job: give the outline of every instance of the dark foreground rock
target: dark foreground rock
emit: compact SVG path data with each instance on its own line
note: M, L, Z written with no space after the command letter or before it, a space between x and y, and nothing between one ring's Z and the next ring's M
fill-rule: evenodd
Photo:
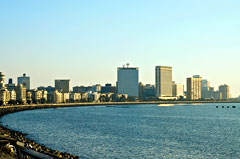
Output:
M80 158L79 157L68 153L50 149L43 145L41 145L33 141L26 138L26 134L24 134L20 132L8 129L8 128L1 125L0 126L0 159L7 159L7 158L11 159L16 158L20 159L39 158L53 159L57 158L76 159ZM0 117L7 114L15 112L20 111L31 109L35 109L33 108L28 107L28 108L29 109L21 107L23 108L8 108L0 109Z

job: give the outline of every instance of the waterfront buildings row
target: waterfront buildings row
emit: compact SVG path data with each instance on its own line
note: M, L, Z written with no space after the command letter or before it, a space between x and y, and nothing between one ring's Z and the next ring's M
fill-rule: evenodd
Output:
M179 99L184 100L182 99L191 100L228 100L230 97L230 87L226 84L219 86L219 91L214 91L214 87L207 86L206 80L202 80L202 77L199 75L195 75L192 77L186 79L186 92L184 92L184 85L175 83L172 79L172 67L168 66L155 66L155 85L148 85L144 86L143 84L138 82L139 81L138 68L130 67L126 67L125 66L117 68L117 93L122 93L127 94L131 97L136 99L145 100L153 99L158 100L175 100ZM150 91L152 93L146 93Z
M184 93L184 85L182 84L175 83L172 78L172 67L168 66L155 66L155 85L149 84L144 85L143 83L139 82L139 69L136 67L130 67L128 63L127 66L119 67L117 69L117 78L116 87L109 84L102 86L98 84L91 86L75 86L72 91L69 79L56 79L54 88L50 86L46 87L41 86L36 89L31 89L30 84L30 78L24 73L22 77L17 77L17 85L12 82L14 81L10 78L7 85L5 82L6 76L0 71L0 104L12 104L19 103L17 104L34 103L47 103L45 102L54 103L79 102L97 102L124 101L129 100L134 101L138 100L142 101L161 100L228 100L230 97L230 87L225 84L218 87L220 88L216 91L210 86L210 82L204 79L199 74L186 79L186 90Z
M14 84L12 79L9 79L8 85L4 83L6 78L4 74L0 71L0 105L15 104L48 103L57 103L80 102L112 102L125 101L129 98L127 94L116 94L116 87L110 85L109 83L102 87L98 84L93 86L84 87L84 86L77 87L73 87L73 91L71 91L70 86L70 80L66 79L67 80L55 80L55 87L50 86L46 87L41 86L36 89L27 89L27 87L31 85L20 83ZM27 80L30 81L30 78Z
M138 68L136 67L128 67L128 64L127 67L123 66L124 67L118 67L117 72L117 93L122 94L127 94L133 99L147 100L151 100L156 99L156 97L160 99L175 99L179 98L184 95L184 85L180 84L176 84L176 83L172 81L172 67L166 66L156 66L155 71L155 86L150 84L145 85L141 83L139 83L139 77Z
M223 100L227 100L231 98L230 90L230 86L229 86L226 84L221 85L219 86L217 91L216 91L213 89L215 88L210 86L210 82L207 80L205 79L201 81L201 98L204 99L210 99Z
M187 78L187 99L190 100L197 100L201 99L206 100L227 100L231 98L230 91L230 86L226 85L228 84L220 85L218 90L216 91L215 92L214 87L210 87L210 83L208 80L204 79L202 79L202 77L198 75L196 75L190 78Z

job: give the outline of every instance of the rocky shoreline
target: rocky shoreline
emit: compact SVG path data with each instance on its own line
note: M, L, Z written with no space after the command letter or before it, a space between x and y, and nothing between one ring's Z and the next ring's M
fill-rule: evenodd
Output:
M5 139L11 138L9 139L14 140L15 140L21 143L23 143L24 148L32 150L37 152L42 153L54 158L62 158L73 159L77 159L80 157L72 155L68 153L65 153L50 149L43 145L41 145L37 143L26 138L26 134L22 134L21 132L14 131L7 128L3 126L0 126L0 132L1 136L5 136L1 138L7 137ZM22 155L24 154L17 154L17 158L23 158L19 156L28 156L28 154ZM18 146L14 145L16 148L17 150L18 148Z
M2 123L0 123L0 141L7 141L12 145L15 147L16 151L13 155L13 153L11 154L8 150L7 152L3 150L4 145L0 145L0 158L1 159L1 157L8 158L20 158L18 159L27 158L39 158L36 156L44 156L44 158L54 158L52 159L59 158L74 159L78 159L79 157L68 153L50 149L45 146L46 145L41 145L31 140L26 137L27 134L24 134L20 132L8 129L7 127L2 125ZM42 107L34 106L23 106L7 107L5 108L1 107L0 110L0 118L7 114L26 110L39 109L48 108L49 106L45 105L47 106L40 106ZM32 155L34 154L35 156ZM41 158L43 157L38 157Z

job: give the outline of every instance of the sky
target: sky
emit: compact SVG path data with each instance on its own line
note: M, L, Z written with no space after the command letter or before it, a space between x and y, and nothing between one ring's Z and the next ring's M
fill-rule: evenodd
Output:
M197 74L210 81L211 86L217 90L219 85L224 84L230 85L231 94L234 98L240 95L240 73L238 73L240 56L240 0L234 0L40 0L0 0L0 71L5 74L7 78L13 78L14 82L24 73L31 77L31 88L42 86L54 85L54 79L71 79L71 86L89 85L111 83L115 85L117 77L117 68L129 62L131 67L139 67L139 81L145 84L155 84L155 66L173 66L173 80L186 86L186 78Z

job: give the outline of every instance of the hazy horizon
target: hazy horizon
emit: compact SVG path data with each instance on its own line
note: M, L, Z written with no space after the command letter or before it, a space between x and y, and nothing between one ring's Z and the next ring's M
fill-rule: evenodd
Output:
M71 86L102 84L109 83L115 85L117 78L117 68L127 63L134 67L139 67L139 81L145 84L155 84L155 65L173 66L173 80L186 86L186 78L197 74L210 81L211 86L217 90L219 85L228 84L233 97L240 95L239 74L233 71L240 67L239 58L240 54L239 10L240 1L235 0L229 1L223 0L201 1L181 0L183 1L173 0L166 1L158 0L127 0L115 1L105 0L101 1L97 0L80 1L74 0L43 0L39 1L29 0L22 1L12 0L2 0L0 4L0 17L1 21L0 30L0 53L1 57L0 70L9 78L13 78L14 82L24 73L31 77L31 88L42 86L54 85L54 79L71 79Z

